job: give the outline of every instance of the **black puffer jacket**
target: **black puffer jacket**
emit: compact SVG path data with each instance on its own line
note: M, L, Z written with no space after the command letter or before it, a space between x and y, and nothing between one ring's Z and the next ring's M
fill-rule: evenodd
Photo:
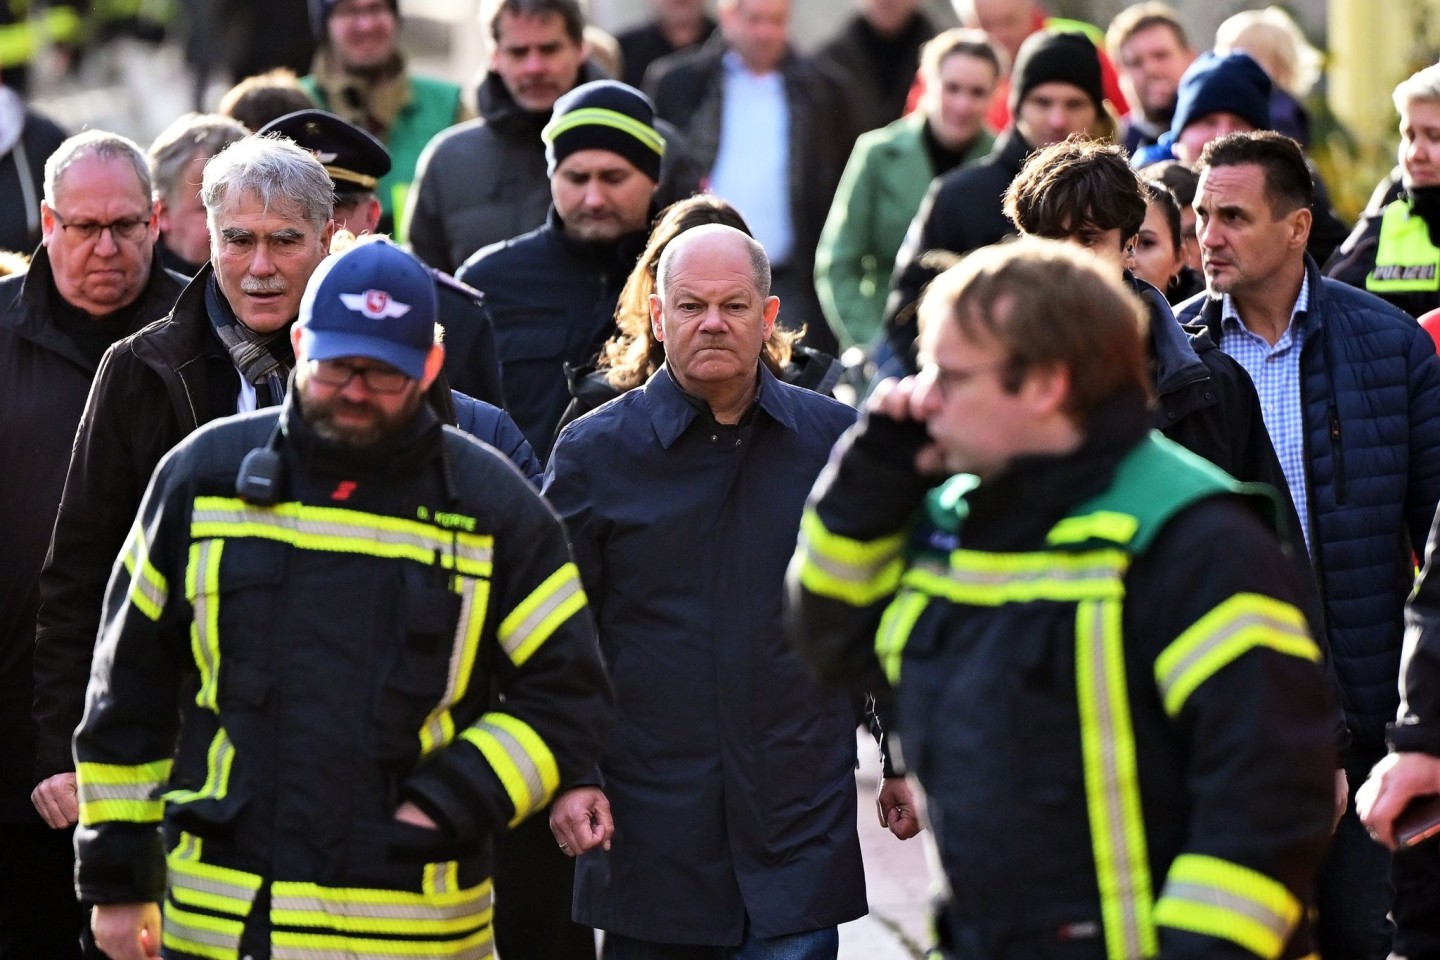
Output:
M481 83L476 94L480 117L450 128L434 138L421 155L407 210L407 236L414 252L433 267L452 273L481 248L522 235L542 225L552 199L541 132L551 115L522 110L498 76L492 73ZM673 126L658 121L655 128L666 138L666 152L657 199L657 209L697 191L703 172L693 158L683 135ZM596 66L587 63L581 70L577 84L606 78Z

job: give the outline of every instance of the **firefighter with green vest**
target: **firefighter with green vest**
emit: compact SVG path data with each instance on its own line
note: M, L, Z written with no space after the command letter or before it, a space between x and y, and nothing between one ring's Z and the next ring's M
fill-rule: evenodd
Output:
M399 15L398 0L309 0L312 25L319 47L311 73L300 80L302 86L321 108L336 114L376 136L389 151L393 166L375 188L383 212L378 231L393 234L399 242L404 240L404 225L394 222L398 212L403 211L421 151L434 135L474 114L462 103L459 85L410 73L398 45Z
M1400 191L1396 194L1393 188L1394 173L1376 191L1369 210L1324 268L1325 274L1377 295L1417 318L1440 306L1440 65L1432 65L1403 80L1393 91L1393 101L1400 118L1398 151Z
M920 375L878 386L860 423L838 444L808 503L788 584L788 622L803 658L828 681L894 689L893 717L901 760L920 784L944 882L935 917L940 955L974 960L1305 957L1311 953L1308 911L1333 818L1333 717L1319 651L1298 608L1301 587L1274 531L1272 491L1241 483L1149 430L1143 306L1087 252L1052 241L1026 239L978 251L933 282L921 305Z

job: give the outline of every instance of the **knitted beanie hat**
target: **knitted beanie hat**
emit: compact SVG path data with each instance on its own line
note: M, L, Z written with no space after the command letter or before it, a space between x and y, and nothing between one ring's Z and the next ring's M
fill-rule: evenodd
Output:
M1179 84L1176 107L1170 132L1175 138L1191 123L1211 113L1226 112L1237 115L1259 130L1272 129L1269 105L1272 83L1262 67L1248 55L1238 50L1220 56L1207 52L1198 57L1185 72Z
M1104 112L1104 98L1099 57L1094 42L1080 33L1041 31L1030 35L1019 48L1013 70L1009 104L1012 115L1017 113L1020 104L1033 88L1052 82L1063 82L1079 88L1089 96L1098 112Z
M580 85L555 102L552 118L542 132L550 176L569 155L581 150L600 149L615 153L626 159L652 180L658 182L666 141L655 129L653 105L645 95L631 87L614 80L600 80Z

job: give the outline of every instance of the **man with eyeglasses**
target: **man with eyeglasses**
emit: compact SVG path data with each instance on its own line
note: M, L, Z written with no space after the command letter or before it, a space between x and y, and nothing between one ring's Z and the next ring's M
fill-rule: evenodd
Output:
M492 956L491 849L496 838L595 763L611 715L611 700L581 585L559 522L530 485L493 450L442 424L424 400L443 370L433 279L417 259L387 241L359 243L315 270L288 338L296 355L294 383L282 406L204 426L182 442L157 469L112 580L83 724L75 736L80 805L77 887L93 903L96 941L113 960L153 957L417 956L477 960Z
M920 374L879 384L858 427L843 437L809 499L788 581L792 638L818 674L832 681L893 686L898 747L922 787L945 888L934 923L944 957L1300 957L1313 954L1309 912L1333 817L1333 714L1320 654L1301 611L1301 583L1274 533L1274 491L1241 483L1152 431L1144 342L1146 310L1115 269L1069 243L1026 238L976 251L932 282L920 304Z
M101 131L90 131L62 142L45 164L41 217L42 239L26 272L0 279L0 459L5 463L0 491L0 656L0 761L0 957L78 957L83 918L68 879L73 866L70 831L49 829L28 799L34 786L35 732L30 716L35 618L40 601L38 582L59 500L73 438L102 354L110 344L167 313L182 288L184 280L163 270L155 255L156 227L152 211L150 177L144 153L127 138Z
M331 232L332 185L329 177L314 156L287 141L248 137L220 151L205 167L202 189L211 240L211 258L181 294L168 317L110 348L102 359L74 441L48 556L40 580L41 603L34 638L37 744L35 805L46 822L58 829L75 823L77 812L70 740L79 722L109 569L123 544L149 477L162 456L185 436L209 420L280 403L294 362L288 334L310 275L327 254ZM97 213L80 222L99 222Z

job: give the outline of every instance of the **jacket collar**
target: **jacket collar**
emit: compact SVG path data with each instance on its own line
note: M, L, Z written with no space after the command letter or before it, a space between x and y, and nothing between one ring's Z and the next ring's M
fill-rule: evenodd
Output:
M28 269L22 280L18 299L25 309L5 311L0 321L17 335L55 352L93 372L96 364L84 357L70 338L57 329L51 318L55 301L59 297L46 247L40 245L33 254ZM133 323L117 340L134 332L157 317L161 311L151 309L167 295L161 287L182 282L166 273L156 254L152 253L150 273L138 299L140 310Z
M985 161L1001 168L1018 172L1023 167L1025 160L1034 149L1018 132L1013 125L1004 129L996 138L992 148Z
M627 276L642 252L648 237L648 230L637 231L622 237L616 242L600 242L575 239L566 234L563 222L553 204L548 209L545 227L561 249L577 259L601 264L608 270L619 270ZM655 212L653 200L649 212L653 218Z
M534 125L537 131L549 121L552 112L537 113L525 110L516 101L497 73L488 71L476 88L477 113L487 124L504 126L529 124ZM581 65L575 87L595 80L608 79L608 74L588 60Z
M669 449L685 432L700 414L687 399L673 379L666 363L639 389L643 390L655 434L663 449ZM793 400L766 367L757 361L760 379L758 402L758 409L792 432L798 432Z
M1157 395L1163 395L1193 381L1208 377L1208 370L1190 342L1189 336L1176 320L1168 303L1156 288L1135 276L1127 269L1125 278L1130 287L1144 302L1148 310L1151 349L1155 362L1155 382Z
M1325 327L1327 293L1317 263L1307 251L1304 255L1305 272L1309 283L1309 300L1306 312L1307 339L1323 331ZM1212 295L1208 290L1181 307L1198 301L1198 309L1195 315L1196 321L1205 327L1211 338L1217 344L1221 343L1223 297Z

